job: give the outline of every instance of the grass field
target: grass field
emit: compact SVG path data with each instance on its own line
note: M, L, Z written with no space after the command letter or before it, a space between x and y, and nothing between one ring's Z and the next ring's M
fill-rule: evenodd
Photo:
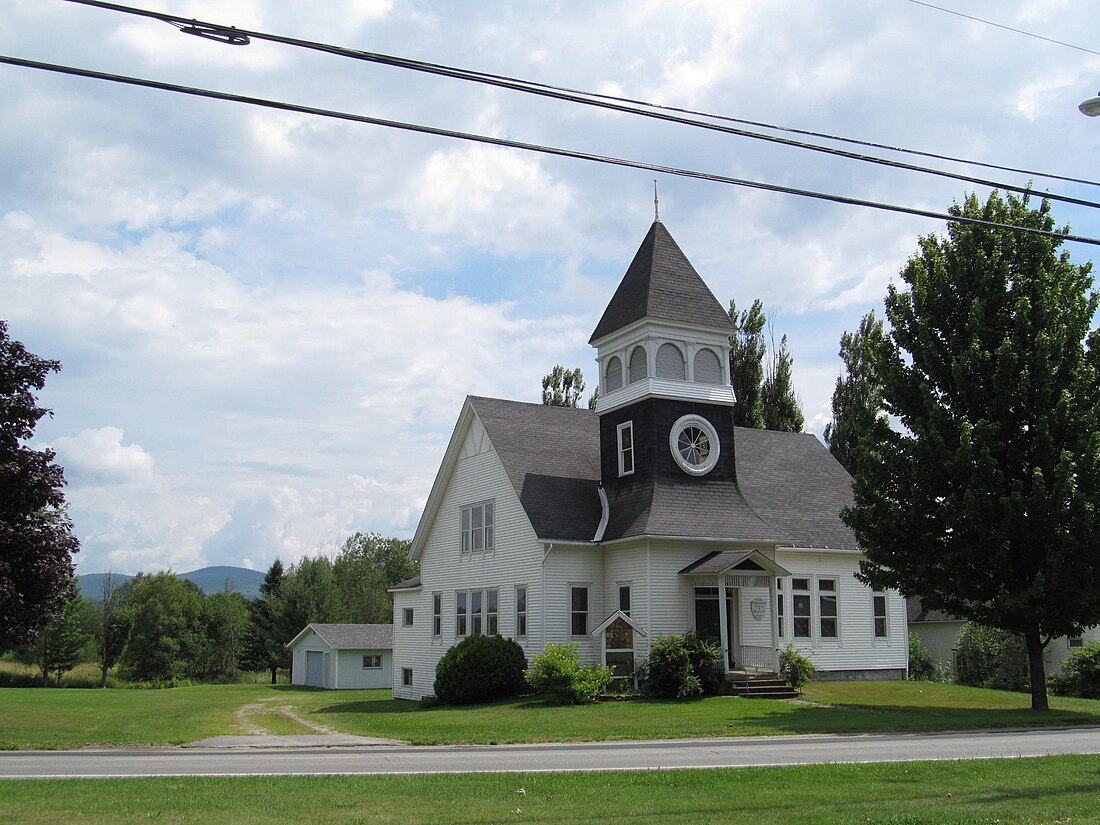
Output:
M883 823L1075 823L1100 823L1100 756L1027 759L693 771L550 774L485 774L449 776L16 781L0 784L0 822L71 823L244 823L251 825L296 822L327 823L659 823L700 825L704 823Z
M529 697L469 707L439 707L424 711L414 703L389 699L389 691L325 691L280 685L208 685L160 690L74 690L0 688L0 748L42 749L67 747L178 744L221 734L339 732L404 740L418 744L491 743L680 738L846 732L942 730L1042 725L1100 724L1100 701L1052 698L1049 714L1031 713L1028 695L925 682L862 682L811 684L801 701L744 700L731 697L711 697L680 702L651 700L601 703L593 706L548 706Z

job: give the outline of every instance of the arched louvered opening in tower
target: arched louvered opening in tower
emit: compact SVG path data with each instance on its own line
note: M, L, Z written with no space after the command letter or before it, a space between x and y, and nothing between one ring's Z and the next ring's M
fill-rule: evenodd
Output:
M685 380L686 376L686 367L684 357L680 349L672 343L665 343L658 348L656 356L656 377L662 379Z
M647 357L645 349L641 346L637 346L631 353L629 360L628 371L628 382L632 384L647 378Z
M608 361L605 374L604 387L604 391L608 392L620 389L623 385L623 375L622 362L617 356L613 356Z
M695 354L693 369L695 382L705 384L713 384L718 385L723 384L721 362L717 354L712 349L701 349Z

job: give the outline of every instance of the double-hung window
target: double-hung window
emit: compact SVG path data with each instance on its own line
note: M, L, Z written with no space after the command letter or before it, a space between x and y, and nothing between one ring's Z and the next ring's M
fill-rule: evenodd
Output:
M819 615L819 634L822 639L834 639L838 637L838 616L837 593L837 579L818 579Z
M785 631L784 629L785 621L784 586L784 580L781 578L776 578L776 612L778 632L778 637L783 639Z
M481 635L483 631L483 592L479 590L474 590L470 592L470 599L471 635Z
M406 627L413 626L414 622L414 608L403 608L402 613L402 625Z
M436 592L432 596L432 603L433 607L432 618L432 634L435 638L441 636L442 624L442 593Z
M872 588L873 633L875 639L884 639L888 637L888 627L887 598L885 590L881 588Z
M381 655L366 654L362 656L362 669L380 669L382 666L382 659Z
M633 474L634 470L634 453L633 424L631 420L617 426L618 453L618 475L623 476Z
M586 636L588 632L589 600L589 588L585 586L570 586L570 632L572 636Z
M618 587L618 609L628 616L630 616L631 606L631 586L628 584L620 584Z
M808 578L792 578L791 583L792 598L793 636L797 638L811 638L811 603L810 583Z
M456 591L456 617L455 632L457 637L465 637L468 633L467 596L467 591Z
M515 623L514 632L516 638L525 638L528 632L527 627L528 610L527 603L527 586L517 586L515 590Z
M463 554L483 552L494 548L494 506L492 501L461 509L461 550Z
M485 593L486 619L486 634L492 636L497 635L499 631L498 626L499 604L498 591L495 589L487 589Z

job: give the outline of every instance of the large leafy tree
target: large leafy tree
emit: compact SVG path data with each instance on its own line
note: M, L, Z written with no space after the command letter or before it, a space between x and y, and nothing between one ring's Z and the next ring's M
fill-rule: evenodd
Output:
M365 534L357 532L346 539L333 563L333 571L339 593L340 609L340 620L353 623L388 623L392 621L392 596L389 592L390 587L419 573L419 563L408 559L410 541L384 537L376 533Z
M793 358L789 350L786 336L784 334L779 347L770 358L760 395L764 429L791 432L801 432L804 424L804 416L793 387L792 376Z
M556 365L542 380L542 403L546 405L563 407L576 408L585 388L585 382L580 368L570 370L560 365Z
M843 362L843 374L837 378L832 400L832 419L824 429L824 439L834 457L854 476L859 472L856 462L856 446L861 435L873 430L880 419L885 423L883 408L884 403L882 383L874 368L875 353L882 347L885 337L882 320L872 311L863 317L856 332L845 331L841 336L839 354Z
M9 336L7 322L0 320L0 646L6 647L33 641L38 628L59 616L72 591L74 569L71 555L80 549L64 507L62 468L54 463L54 451L47 449L36 450L26 446L39 420L51 412L37 404L35 393L44 387L46 376L61 369L58 361L38 358Z
M124 676L135 681L166 681L195 675L196 666L203 661L206 639L203 610L204 594L192 581L178 578L167 570L151 575L140 573L127 585L131 590L124 607L132 629L120 661Z
M1058 239L976 224L951 222L947 238L925 236L901 273L906 289L889 288L885 310L893 331L873 351L886 409L902 426L893 430L880 419L858 446L854 506L843 513L866 552L861 574L870 583L922 597L925 606L1022 634L1027 645L1033 709L1047 709L1042 649L1049 640L1100 623L1100 334L1092 327L1100 300L1092 288L1090 265L1074 265ZM1033 209L1025 199L993 193L983 205L974 195L952 207L952 215L1053 231L1047 202Z
M126 598L131 590L130 584L121 582L120 577L109 571L102 577L101 592L101 600L94 605L93 631L100 670L100 687L106 688L110 669L116 664L123 651L130 632L130 616L123 608Z
M735 301L731 299L729 313L734 325L734 333L730 338L730 361L731 383L735 394L734 421L739 426L761 429L765 427L762 397L762 389L764 378L764 356L767 348L764 332L767 321L762 302L757 298L748 310L738 311Z

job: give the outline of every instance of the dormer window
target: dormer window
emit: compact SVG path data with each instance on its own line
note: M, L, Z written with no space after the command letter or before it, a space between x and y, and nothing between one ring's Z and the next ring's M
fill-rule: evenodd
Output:
M616 356L612 356L608 361L605 376L604 388L606 393L619 389L623 386L623 372L621 360Z
M685 361L680 349L672 343L665 343L658 348L656 358L656 377L664 379L685 380L686 374Z
M647 376L647 354L645 348L641 346L637 346L632 350L629 360L629 383L633 384L646 378Z
M617 426L618 454L618 473L620 477L634 473L634 466L633 421L629 421Z

